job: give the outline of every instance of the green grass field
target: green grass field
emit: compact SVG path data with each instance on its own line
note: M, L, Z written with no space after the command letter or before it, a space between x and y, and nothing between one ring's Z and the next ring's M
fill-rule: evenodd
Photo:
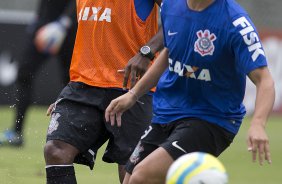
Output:
M43 152L43 148L45 140L45 133L50 119L44 115L47 107L42 107L34 106L29 112L27 116L24 134L25 134L25 144L23 148L0 147L0 184L45 184L45 174ZM261 166L256 163L252 163L250 153L247 152L245 140L247 128L249 125L249 118L245 120L240 132L229 149L224 152L219 158L224 164L229 174L230 184L282 184L282 174L281 170L282 162L282 136L281 132L282 128L282 116L272 116L267 127L267 131L270 138L270 143L273 163L271 165L265 164ZM95 171L90 171L87 167L77 165L75 166L78 183L83 184L118 184L117 169L116 164L108 164L101 161L101 155L104 149L100 149L94 170ZM0 106L0 129L1 131L8 127L9 128L13 119L13 109Z

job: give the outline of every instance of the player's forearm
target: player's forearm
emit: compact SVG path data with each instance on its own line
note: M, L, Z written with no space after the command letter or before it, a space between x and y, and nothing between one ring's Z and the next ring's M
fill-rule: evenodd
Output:
M148 45L151 49L152 53L154 53L154 54L160 51L164 48L163 41L163 33L162 26L160 26L158 31L155 36L152 37L146 45Z
M267 119L273 108L274 103L275 95L274 83L270 75L269 75L262 77L261 81L256 84L257 90L254 114L252 120L252 125L255 124L259 124L263 126L265 126Z
M159 79L165 70L168 66L168 50L165 48L160 54L159 56L154 63L145 74L137 83L132 89L138 97L139 97L145 94L150 91L153 87L155 87L158 82Z

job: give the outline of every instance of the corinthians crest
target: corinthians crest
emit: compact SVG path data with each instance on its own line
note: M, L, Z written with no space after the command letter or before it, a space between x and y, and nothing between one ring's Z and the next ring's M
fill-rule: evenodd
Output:
M59 125L59 122L57 121L58 119L61 115L58 113L53 113L51 117L51 119L48 129L47 134L52 134L53 131L54 133L55 129L56 131Z
M212 33L212 35L209 30L203 30L205 31L199 30L197 33L197 35L198 39L196 41L194 45L194 51L199 53L201 56L212 55L215 49L215 47L213 43L216 39L216 35Z
M134 151L130 157L130 162L134 163L135 164L139 161L140 157L140 153L145 150L144 149L144 148L145 147L141 146L141 142L139 142L136 147Z

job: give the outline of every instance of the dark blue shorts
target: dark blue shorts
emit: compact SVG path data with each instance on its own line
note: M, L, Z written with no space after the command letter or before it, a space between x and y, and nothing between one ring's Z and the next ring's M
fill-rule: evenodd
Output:
M75 158L75 162L86 165L93 169L97 151L107 140L108 142L103 158L105 162L113 163L114 162L121 165L125 165L144 131L150 123L152 114L151 95L145 95L139 99L146 104L144 105L137 103L129 110L122 115L122 126L120 127L110 125L110 123L106 122L104 116L105 110L110 102L115 98L125 93L124 91L116 89L102 88L93 87L82 83L74 82L70 82L63 90L60 94L53 112L47 135L47 141L52 140L60 140L70 144L77 148L81 153Z

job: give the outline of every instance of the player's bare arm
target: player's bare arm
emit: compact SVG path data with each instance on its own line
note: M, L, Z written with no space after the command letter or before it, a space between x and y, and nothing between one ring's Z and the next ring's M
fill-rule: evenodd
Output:
M124 72L124 75L123 88L126 89L128 85L129 77L130 79L130 84L131 82L130 88L134 88L133 87L136 83L136 81L142 77L148 69L150 64L152 60L149 58L143 55L139 52L132 58L128 61L128 63L122 72ZM153 54L154 54L159 51L163 48L163 38L162 27L160 27L158 33L145 45L148 46Z
M151 62L154 58L155 53L156 53L162 49L163 49L163 38L162 27L160 26L158 31L156 35L149 40L149 42L144 46L147 46L143 49L150 49L149 51L151 55L146 56L148 55L142 53L143 48L140 48L140 52L138 53L132 58L128 61L128 63L125 68L120 70L119 72L124 72L123 88L127 90L128 84L129 79L130 81L130 90L136 84L137 80L141 78L145 73L148 69ZM162 1L160 0L155 0L156 3L160 6L160 5Z
M138 83L127 93L113 100L107 108L105 114L106 121L111 123L112 127L117 121L117 125L121 127L121 117L123 113L124 112L131 107L132 107L139 97L146 93L152 88L156 85L160 77L164 71L168 66L168 50L165 48L160 54L160 55L156 60L154 63Z
M271 160L269 144L269 140L265 130L266 123L269 115L272 110L274 102L275 95L274 82L271 76L267 67L262 67L264 68L259 68L253 71L249 75L249 77L256 86L257 90L256 95L255 109L254 113L249 130L248 131L247 142L248 150L252 152L252 157L253 161L259 160L259 162L262 166L264 160L268 161L268 163L271 163Z

